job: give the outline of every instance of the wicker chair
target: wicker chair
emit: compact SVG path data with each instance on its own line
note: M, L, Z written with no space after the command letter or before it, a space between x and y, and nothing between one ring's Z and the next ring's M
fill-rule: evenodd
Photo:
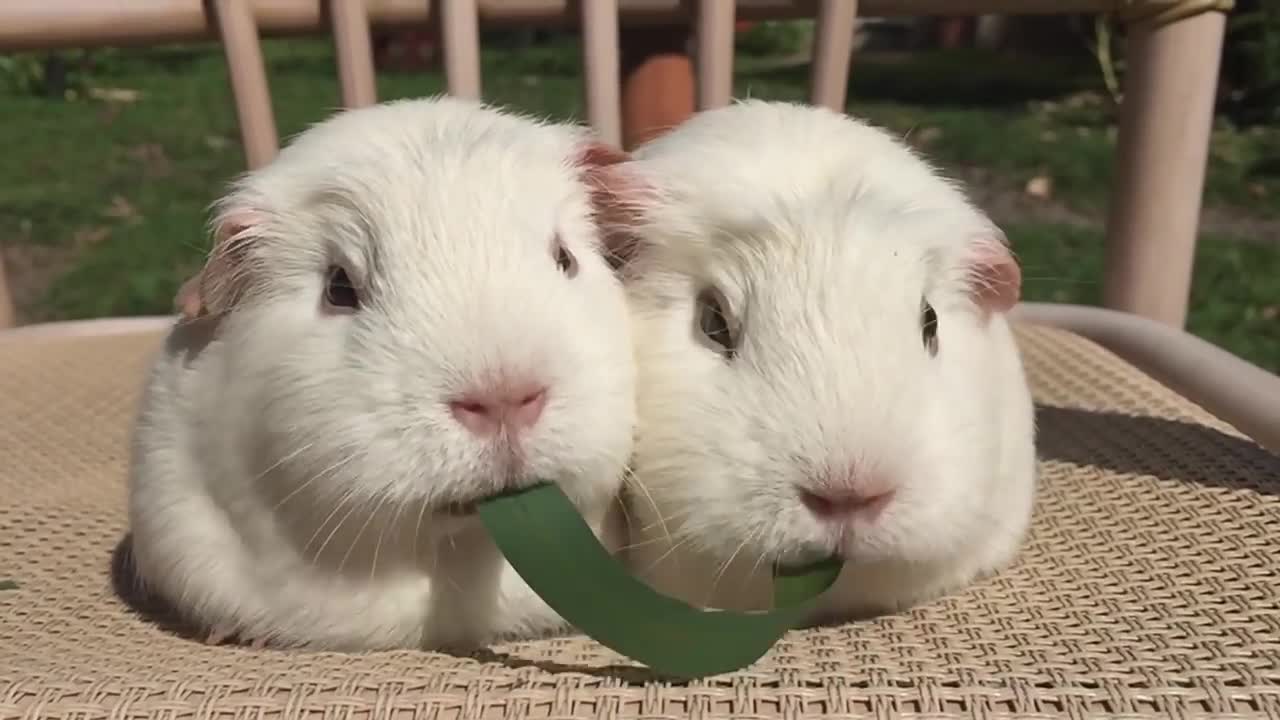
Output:
M173 631L150 609L131 600L123 561L125 476L129 427L144 366L171 318L121 318L30 326L0 332L0 574L19 587L0 591L0 718L267 718L786 717L819 716L932 717L1280 717L1280 456L1280 378L1182 332L1224 18L1222 2L1161 0L863 0L863 14L1108 11L1132 23L1129 78L1109 231L1106 302L1110 309L1028 304L1017 308L1018 331L1039 408L1043 485L1032 535L1016 566L970 589L891 617L788 634L762 661L742 671L687 684L665 683L585 638L574 636L500 646L470 657L411 651L362 654L308 653L207 646ZM698 103L705 108L729 101L733 20L820 14L811 98L843 109L856 1L703 0L691 9L679 0L330 0L154 0L126 3L8 0L0 5L0 49L222 37L250 167L268 162L278 148L258 32L334 31L344 103L354 106L375 102L368 24L434 20L442 24L449 91L475 97L480 91L477 29L480 21L581 22L591 122L610 140L620 136L617 28L624 24L687 18L697 22Z

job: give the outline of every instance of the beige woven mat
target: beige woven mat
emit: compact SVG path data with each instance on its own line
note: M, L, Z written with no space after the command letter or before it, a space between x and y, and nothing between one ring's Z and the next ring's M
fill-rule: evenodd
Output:
M824 715L891 717L1280 716L1280 461L1090 343L1058 331L1032 330L1021 334L1042 414L1043 492L1032 537L1018 565L970 590L897 616L841 627L793 633L751 669L687 686L647 683L643 671L610 668L628 663L582 638L503 645L481 659L402 651L361 656L210 647L173 635L133 614L113 593L109 566L124 532L123 493L127 433L140 372L157 338L54 340L0 349L0 577L18 580L20 589L0 592L0 718L256 718L797 717Z

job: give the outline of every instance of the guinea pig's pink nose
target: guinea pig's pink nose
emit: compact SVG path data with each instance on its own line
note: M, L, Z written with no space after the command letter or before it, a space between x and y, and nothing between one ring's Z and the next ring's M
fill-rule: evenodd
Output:
M506 385L468 393L449 403L450 410L459 423L476 435L485 436L495 434L505 427L509 432L518 433L526 430L536 424L542 413L547 401L547 388L542 385L530 383Z
M800 489L801 502L817 517L823 520L840 520L852 515L856 515L865 519L872 519L880 514L891 501L895 494L893 490L873 490L861 491L848 488L824 488L815 490Z

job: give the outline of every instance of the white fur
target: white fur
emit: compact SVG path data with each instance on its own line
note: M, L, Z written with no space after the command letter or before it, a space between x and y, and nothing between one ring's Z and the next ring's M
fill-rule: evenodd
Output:
M549 382L548 405L524 446L529 476L559 481L598 533L626 532L605 528L631 447L634 421L634 362L623 288L604 260L585 185L570 159L587 138L583 129L537 122L463 100L440 98L389 103L339 114L302 133L273 163L241 179L219 206L222 219L248 208L264 217L246 263L264 279L260 290L215 323L203 321L176 327L149 378L136 431L130 497L134 553L141 580L202 626L274 643L344 649L463 646L560 630L565 626L501 558L476 518L448 517L439 506L497 491L501 474L490 444L466 432L450 415L445 402L490 371L515 368ZM344 263L363 292L363 306L351 315L321 312L327 265ZM572 279L559 272L550 248L556 231L581 266Z
M634 489L629 495L635 569L651 584L694 603L741 609L769 607L769 565L842 552L846 569L814 620L828 620L894 610L952 590L1011 561L1029 525L1035 480L1033 408L1009 325L1000 313L985 323L965 290L967 241L999 232L962 194L892 137L857 120L815 107L747 100L701 114L636 151L629 171L655 193L641 208L631 296L637 345L639 418ZM874 522L858 522L843 539L806 510L796 490L827 468L849 468L890 481L898 496ZM694 296L709 284L720 289L742 328L739 356L725 360L699 332ZM921 339L921 296L926 296L939 317L940 352L931 358Z

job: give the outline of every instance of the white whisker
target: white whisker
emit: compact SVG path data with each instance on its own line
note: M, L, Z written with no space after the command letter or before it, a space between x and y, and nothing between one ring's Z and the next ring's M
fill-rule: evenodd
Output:
M328 544L333 538L339 529L344 525L346 521L359 507L361 503L356 503L351 505L350 509L342 517L330 533L317 551L313 561L313 565L319 558Z
M349 454L320 472L315 474L289 493L272 507L272 512L278 510L290 500L302 492L309 486L321 478L327 476L331 473L335 472L349 462L355 457L354 454Z

